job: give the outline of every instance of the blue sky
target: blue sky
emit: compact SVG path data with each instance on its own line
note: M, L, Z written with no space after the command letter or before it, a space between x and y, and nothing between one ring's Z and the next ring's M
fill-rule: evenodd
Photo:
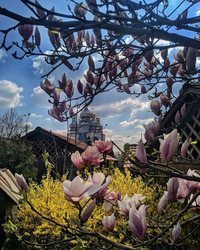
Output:
M41 76L51 68L46 64L43 57L41 56L25 58L24 60L16 60L8 53L0 49L0 115L10 108L15 107L19 114L26 115L31 112L31 115L29 121L32 127L41 126L51 130L66 131L67 126L66 123L60 123L48 115L48 110L51 106L48 102L48 96L40 89L39 85L41 81ZM89 108L99 116L100 116L102 125L108 124L105 129L106 134L118 143L130 142L132 143L137 142L141 135L144 131L143 126L144 123L148 123L153 118L153 114L150 112L149 103L145 95L139 98L122 93L122 94L112 91L98 96L94 102ZM63 72L76 83L79 76L81 76L86 69L84 64L79 71L72 74L67 68L63 66L54 72L52 76L54 81L61 79ZM20 1L15 1L15 5L12 0L1 0L1 5L6 7L13 11L17 11L25 16L29 16L29 10L20 3ZM67 5L58 4L57 0L48 1L44 0L39 2L44 6L50 9L54 4L56 7L56 11L67 12ZM43 49L47 51L53 48L52 47L47 37L42 36L43 38L42 43ZM0 25L7 28L13 21L0 17ZM19 40L20 38L17 31L9 35L9 40ZM179 1L174 0L174 4Z

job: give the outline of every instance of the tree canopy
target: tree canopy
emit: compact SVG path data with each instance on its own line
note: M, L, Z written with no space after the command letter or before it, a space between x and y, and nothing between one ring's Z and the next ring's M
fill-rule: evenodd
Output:
M62 5L68 7L68 12L56 12L56 6L49 9L37 1L25 0L20 0L21 4L25 5L31 13L29 17L24 17L19 11L13 12L8 8L0 7L0 15L15 21L14 26L0 27L0 31L3 36L0 47L11 52L14 58L21 59L27 56L44 55L47 64L51 65L52 69L44 75L41 84L42 89L49 95L49 101L53 104L53 108L49 111L50 115L60 121L65 121L84 106L92 102L95 96L111 89L115 89L119 92L125 92L130 95L139 96L145 93L151 99L160 98L159 102L154 102L153 112L158 116L161 112L161 105L167 109L177 96L173 91L173 86L177 83L184 85L199 83L199 65L198 60L200 47L199 36L200 29L199 4L198 0L169 1L165 0L143 1L120 0L116 1L98 0L88 0L81 2L72 0L68 2L60 1L58 5ZM71 71L78 71L82 64L88 64L88 69L80 79L76 82L64 73L57 84L51 82L49 77L59 66L64 65ZM44 50L42 45L47 36L52 46L48 51ZM16 40L11 42L9 35L13 32L17 33Z

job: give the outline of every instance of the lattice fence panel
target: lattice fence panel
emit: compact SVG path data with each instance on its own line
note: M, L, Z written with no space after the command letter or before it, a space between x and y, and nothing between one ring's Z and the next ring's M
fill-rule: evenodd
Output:
M189 147L188 154L189 158L194 159L200 159L200 110L199 110L193 115L191 120L187 122L183 129L181 129L181 132L184 138L188 139L193 142Z

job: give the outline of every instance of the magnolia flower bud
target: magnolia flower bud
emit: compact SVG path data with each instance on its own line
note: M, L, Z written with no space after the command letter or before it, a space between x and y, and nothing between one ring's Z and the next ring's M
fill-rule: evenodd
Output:
M54 48L57 48L61 46L59 33L58 31L48 30L48 36L50 40L50 41Z
M181 152L181 156L184 158L186 158L187 153L189 145L188 139L187 138L183 144L182 143Z
M67 60L69 59L63 58L61 60L64 65L71 70L73 70L73 68L72 64Z
M143 94L147 93L146 87L143 85L141 85L141 93Z
M196 63L197 51L195 48L189 47L186 54L186 67L188 71L194 71L196 67Z
M95 66L94 61L91 55L89 55L88 60L89 70L93 72L95 72Z
M94 210L96 206L96 198L92 200L93 201L89 203L85 209L81 214L81 220L84 222L86 222L89 218Z
M169 192L165 191L158 204L158 205L157 209L159 214L162 215L164 213L164 209L167 207L168 201L168 193Z
M173 177L171 178L170 178L167 184L167 188L168 198L169 201L175 201L177 200L176 195L177 197L177 192L179 187L179 183L178 178Z
M49 14L48 17L48 21L54 21L54 15L53 14ZM50 12L54 13L55 11L55 7L53 6L50 11Z
M79 80L78 79L77 88L78 92L81 94L83 94L83 85L81 81Z
M145 205L141 205L138 210L136 208L132 207L130 208L129 213L129 219L128 223L130 228L132 232L138 239L143 240L147 229L146 218L146 209Z
M20 175L16 173L15 176L15 180L16 178L17 183L21 189L21 191L23 191L27 192L28 190L28 186L26 180L25 180L23 175Z
M160 51L162 59L165 60L167 57L168 53L168 49L164 49Z
M158 116L160 115L160 111L161 105L159 101L157 100L152 100L150 104L150 107L153 113Z
M173 78L171 77L167 77L166 82L168 87L172 87L172 86L174 82Z
M174 226L172 230L172 238L175 242L176 241L181 237L181 230L182 232L180 222L179 222L175 225Z
M85 39L87 46L90 46L90 35L88 31L86 33Z
M164 61L164 68L166 72L168 71L170 64L170 62L169 58L166 58Z
M170 73L171 73L173 77L175 77L179 68L178 66L172 66L174 67L170 67Z
M76 16L81 18L85 17L86 13L87 13L87 9L82 7L83 6L82 2L81 4L76 4L74 8L74 12Z
M142 139L140 139L136 148L136 156L139 161L143 163L147 163L148 162L147 159L146 152Z
M181 108L180 112L181 116L185 116L184 115L186 111L186 105L185 102Z
M35 44L38 48L40 46L41 42L41 38L40 33L38 27L36 27L35 32Z
M84 166L82 158L79 152L77 151L71 155L71 159L72 163L76 166L77 169L81 170Z
M176 129L175 128L172 132L167 135L164 136L164 140L161 141L160 148L161 158L162 156L163 161L168 162L170 161L175 154L177 150L178 146L178 134Z
M93 34L91 36L91 47L94 47L96 43L96 40Z
M88 83L87 83L84 89L84 96L91 95L89 96L93 95L93 90L90 84Z
M72 97L74 93L74 89L72 80L69 80L64 90L64 91L69 99L70 98Z
M51 95L53 92L55 88L55 86L47 79L43 80L40 84L40 87L49 95Z
M29 24L25 24L23 25L19 25L18 27L18 31L21 36L22 36L25 41L28 41L30 38L33 32L33 25Z
M153 50L150 50L146 52L144 56L144 58L145 58L147 62L151 63L151 61L153 57L154 53Z
M37 8L36 6L36 11L39 17L42 19L46 16L45 12L41 9L39 8L41 7L40 3L36 0L35 0L35 4L39 6Z
M60 100L60 92L56 89L53 90L53 94L54 104L57 105L58 105L58 104Z
M170 103L169 97L167 95L161 94L160 97L161 103L166 107L168 107Z
M104 227L110 231L113 231L115 226L115 218L114 213L110 216L104 216L102 220L102 225L103 223Z
M180 113L177 109L176 115L175 113L175 118L174 119L177 124L180 120L181 116L180 117Z
M88 83L90 83L90 85L93 85L94 83L94 75L91 70L88 70L86 75L84 75L85 78Z

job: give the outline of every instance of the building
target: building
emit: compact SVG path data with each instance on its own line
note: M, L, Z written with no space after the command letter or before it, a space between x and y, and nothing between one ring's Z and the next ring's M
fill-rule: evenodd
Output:
M194 160L200 160L200 85L187 84L183 89L180 95L174 102L170 109L165 115L161 123L160 133L167 133L171 132L173 128L177 128L181 138L182 144L187 138L191 142L188 151L187 158Z
M73 138L69 135L65 135L48 130L37 126L34 130L26 134L25 138L29 141L32 146L33 152L36 155L37 161L36 165L38 166L38 176L37 178L39 182L45 173L46 169L43 157L44 153L48 153L48 160L52 163L54 167L52 170L52 175L58 173L61 175L69 173L69 179L73 178L75 173L75 169L72 165L71 158L71 154L78 150L81 154L86 148L88 145L80 141L75 138Z
M105 137L103 133L103 127L100 123L100 118L95 115L95 113L90 112L88 108L87 107L80 113L80 117L74 116L72 119L72 123L70 125L69 131L69 135L85 143L90 144L95 140L105 140Z

